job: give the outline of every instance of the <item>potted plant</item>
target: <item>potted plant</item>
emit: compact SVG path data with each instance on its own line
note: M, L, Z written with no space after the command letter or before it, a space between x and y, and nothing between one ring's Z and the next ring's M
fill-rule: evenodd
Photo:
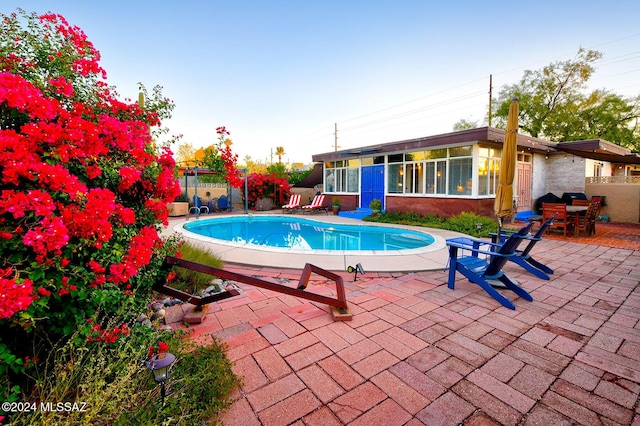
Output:
M369 207L370 208L372 212L372 216L377 216L382 210L382 205L381 200L377 199L373 199L370 204Z
M339 197L335 196L332 199L332 208L334 215L337 215L340 210L341 206L341 200Z

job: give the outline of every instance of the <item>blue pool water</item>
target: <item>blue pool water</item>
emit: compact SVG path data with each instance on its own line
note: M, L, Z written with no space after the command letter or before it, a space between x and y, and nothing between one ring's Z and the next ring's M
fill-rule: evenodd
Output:
M185 230L206 237L238 243L261 246L310 250L342 250L361 251L365 250L392 251L421 248L431 244L436 240L429 234L394 228L326 223L297 217L275 216L231 216L212 219L204 219L183 224Z

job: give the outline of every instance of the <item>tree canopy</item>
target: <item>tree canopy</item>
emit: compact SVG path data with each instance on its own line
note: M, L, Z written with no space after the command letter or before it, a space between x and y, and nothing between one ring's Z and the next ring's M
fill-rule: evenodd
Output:
M605 89L596 89L589 93L586 90L588 81L595 71L594 63L603 56L599 51L580 49L574 59L554 62L539 70L527 70L517 84L503 86L494 102L495 118L496 127L501 127L505 125L511 100L514 95L518 97L520 109L519 124L523 133L553 141L567 141L589 139L604 139L640 153L640 129L637 124L640 113L640 96L632 98L624 98Z

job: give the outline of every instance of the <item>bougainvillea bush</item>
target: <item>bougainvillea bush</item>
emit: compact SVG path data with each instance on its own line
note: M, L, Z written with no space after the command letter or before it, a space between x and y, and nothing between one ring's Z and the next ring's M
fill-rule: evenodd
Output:
M175 164L167 145L160 147L153 132L170 113L174 104L162 96L160 89L156 88L143 107L134 102L118 100L115 91L106 84L106 74L99 64L100 55L82 31L56 14L35 15L18 10L15 14L0 16L0 279L0 399L8 393L12 384L47 345L86 328L86 337L100 337L105 343L128 331L125 325L110 329L88 321L98 310L109 317L140 300L164 274L159 268L163 255L176 249L159 237L159 225L168 221L166 205L180 193L174 174Z
M288 200L290 196L290 186L288 180L285 178L277 177L276 174L271 174L253 173L247 177L248 206L255 209L256 201L263 198L266 198L271 200L275 206L280 206Z

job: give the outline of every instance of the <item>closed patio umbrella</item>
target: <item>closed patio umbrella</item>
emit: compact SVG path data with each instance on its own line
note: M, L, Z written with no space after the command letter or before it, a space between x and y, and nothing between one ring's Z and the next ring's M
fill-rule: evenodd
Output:
M497 232L500 232L504 218L511 216L513 212L513 183L515 174L516 164L518 121L519 107L518 102L518 98L514 96L511 104L509 110L501 158L499 184L496 195L494 206L495 213L498 219L499 228Z

